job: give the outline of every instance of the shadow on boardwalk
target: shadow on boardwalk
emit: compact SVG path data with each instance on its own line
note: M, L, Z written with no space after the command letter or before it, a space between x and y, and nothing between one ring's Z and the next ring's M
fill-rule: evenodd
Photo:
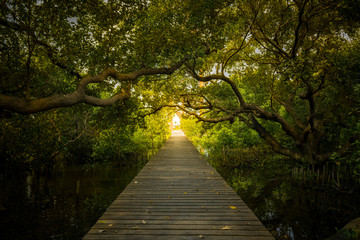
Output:
M159 151L118 197L83 239L88 240L92 239L165 240L215 239L220 240L250 239L257 240L273 239L270 234L258 219L239 197L214 169L201 157L199 153L181 131L174 131L171 137Z

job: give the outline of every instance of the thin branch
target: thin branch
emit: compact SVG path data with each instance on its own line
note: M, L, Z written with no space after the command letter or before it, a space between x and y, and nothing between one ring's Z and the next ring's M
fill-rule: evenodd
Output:
M247 37L251 31L253 24L254 24L257 17L258 12L257 12L254 17L254 18L249 26L247 32L246 30L245 36L244 36L242 41L239 47L227 58L225 62L223 62L222 67L222 74L224 74L224 69L225 71L226 66L231 58L239 52L243 47L245 43Z
M203 117L200 115L194 112L189 111L189 110L182 106L178 105L175 106L180 109L186 113L192 116L193 116L199 120L199 121L211 123L217 123L227 121L234 121L235 115L230 115L219 118L207 118Z
M260 32L262 35L262 37L259 37L255 35L257 34L253 34L258 43L263 47L269 51L273 52L278 53L284 57L285 58L289 58L290 56L285 50L274 41L268 37L263 29L260 25L258 25ZM272 49L268 47L265 47L260 40L264 40L267 46L271 46L275 48L277 50Z
M156 108L150 107L151 110L153 110L147 113L136 117L135 119L144 118L147 116L149 116L155 114L161 110L165 107L167 106L161 106ZM147 108L143 108L141 109L145 109Z
M61 131L56 125L53 120L50 119L50 123L51 123L58 133L58 140L62 145L62 149L71 143L72 143L76 141L81 138L86 131L87 121L87 119L88 115L85 115L84 122L84 127L82 131L78 136L73 139L70 140L65 143L62 142L61 137ZM57 150L49 157L50 159L56 157L60 152L60 150Z
M237 98L241 106L245 105L245 100L244 100L242 95L237 87L235 83L223 74L215 74L202 77L195 72L194 68L190 68L188 64L189 71L190 69L190 74L197 80L201 82L208 82L212 80L221 80L228 83L231 87Z
M38 39L36 36L34 31L28 26L23 25L7 21L6 19L2 18L0 18L0 24L13 30L22 32L26 32L31 36L32 40L33 41L40 46L44 47L51 62L62 69L66 70L71 74L75 76L80 79L81 78L82 78L81 74L68 64L65 63L55 57L56 52L52 46L46 42Z

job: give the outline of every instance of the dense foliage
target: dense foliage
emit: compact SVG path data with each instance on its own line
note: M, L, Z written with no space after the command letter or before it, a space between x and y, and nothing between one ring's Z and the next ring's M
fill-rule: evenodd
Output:
M76 153L85 152L95 159L110 153L105 159L119 158L134 151L134 142L141 149L149 147L149 138L157 142L155 126L149 127L149 132L138 126L141 117L166 107L174 107L206 123L222 123L215 128L217 139L209 137L209 143L216 141L224 153L231 148L251 148L252 143L266 144L274 151L298 162L321 164L333 158L348 155L357 156L359 151L360 81L359 2L349 0L336 1L306 0L239 1L235 0L135 1L106 1L6 0L1 2L0 19L1 54L0 59L0 105L2 126L1 145L4 155L17 161L25 159L39 159L38 153L45 158L59 156L61 149L73 148ZM40 143L29 151L14 151L19 146L29 148L25 141ZM92 135L80 146L76 146L85 135ZM245 135L249 135L249 141L243 141ZM42 153L35 148L47 148ZM93 106L112 107L100 109Z
M285 169L298 163L289 162L287 157L283 157L274 153L269 146L265 144L257 132L249 128L243 123L239 121L236 121L232 123L226 122L222 122L215 125L207 123L197 123L195 118L191 118L186 119L182 119L182 128L188 137L201 153L205 155L212 165L220 169L227 169L238 168L243 166L255 168L259 168L266 167L271 168L282 164Z
M101 162L112 162L116 164L127 166L148 160L161 146L169 136L170 132L168 123L172 114L162 111L144 118L140 118L129 113L125 113L115 106L108 108L91 108L83 106L54 110L30 116L14 115L14 117L1 120L0 134L1 158L0 165L2 170L12 168L31 169L40 173L51 174L62 169L63 164L93 164ZM112 121L101 122L108 119L115 119ZM119 114L127 117L117 118Z

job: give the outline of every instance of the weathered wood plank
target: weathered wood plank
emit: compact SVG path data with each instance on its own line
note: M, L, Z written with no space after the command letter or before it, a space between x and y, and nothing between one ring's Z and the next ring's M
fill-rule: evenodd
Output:
M258 219L254 216L241 215L237 216L225 216L221 215L215 216L209 216L205 217L200 215L182 216L166 215L158 216L160 215L152 215L144 213L145 214L137 215L129 215L121 216L120 217L118 213L110 212L112 213L105 213L100 219L100 220L104 219L105 220L114 219L114 220L118 219L131 220L137 219L138 220L151 220L149 219L158 220L183 220L181 221L190 220L196 220L200 219L212 221L217 221L236 220L254 220Z
M136 226L131 229L110 228L104 229L98 230L100 229L91 229L88 234L96 234L100 233L103 235L110 235L114 234L125 235L170 235L168 236L177 235L198 235L200 229L179 229L181 230L175 229L147 229L140 227ZM228 230L216 229L215 230L211 229L205 229L207 235L214 236L225 236L223 235L232 236L268 236L268 232L263 230L259 230L255 231L250 227L247 229L232 229Z
M211 213L223 213L226 208L224 207L218 208L212 207L214 208L206 208L204 207L202 208L198 206L195 208L191 208L187 206L180 206L176 208L175 208L171 206L170 207L158 206L154 207L154 206L145 207L139 206L134 208L126 207L116 207L112 206L108 208L108 209L114 212L128 212L132 213L148 211L155 211L153 212L157 214L162 213L168 214L171 213L176 213L180 211L181 211L182 214L195 213L206 213L207 215ZM238 211L244 213L249 213L252 211L249 209L242 209Z
M117 198L83 239L87 240L96 239L160 240L177 239L186 240L197 239L214 239L218 240L239 239L267 240L274 239L254 214L222 178L200 155L191 143L180 133L173 135L122 193Z
M115 224L103 223L98 223L94 225L93 229L113 229L111 230L118 229L151 229L168 230L172 229L173 230L182 230L180 229L195 230L203 229L212 230L224 230L225 225L218 222L211 222L214 223L210 225L208 221L205 225L202 221L201 224L179 224L183 222L179 221L178 224L142 224L144 223L136 224L129 224L119 223ZM243 225L232 226L231 230L253 230L262 231L265 229L260 224L256 226L251 225L251 223L247 224L244 223Z
M88 234L82 239L85 240L171 240L199 240L203 239L210 240L266 240L273 239L266 236L219 236L197 235L188 236L178 235L171 235L173 236L165 235L121 235L117 234L111 235L98 235Z

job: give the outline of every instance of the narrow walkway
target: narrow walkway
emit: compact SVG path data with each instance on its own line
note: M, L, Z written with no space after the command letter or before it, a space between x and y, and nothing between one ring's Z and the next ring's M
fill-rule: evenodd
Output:
M273 239L270 234L258 219L233 190L211 166L204 160L196 149L180 131L176 131L159 151L117 198L83 239L87 240L94 239L159 240L198 240L202 239L225 240L237 240L241 239L252 240L268 240Z

